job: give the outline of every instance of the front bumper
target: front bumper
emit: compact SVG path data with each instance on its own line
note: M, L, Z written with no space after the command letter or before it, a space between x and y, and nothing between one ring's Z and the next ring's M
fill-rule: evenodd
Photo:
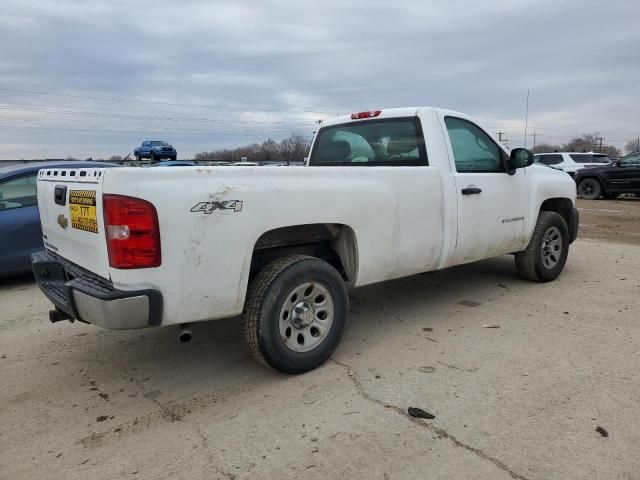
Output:
M569 232L569 242L572 243L577 238L579 226L579 213L578 209L574 207L570 213L569 226L568 224Z
M39 252L31 255L33 272L39 287L56 308L72 320L76 319L110 329L132 329L160 325L162 313L162 296L159 291L150 289L131 291L125 291L114 288L111 282L81 268L54 254L47 252Z

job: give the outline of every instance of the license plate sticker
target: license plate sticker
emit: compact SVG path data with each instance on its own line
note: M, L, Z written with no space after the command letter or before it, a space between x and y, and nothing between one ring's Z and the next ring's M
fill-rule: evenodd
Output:
M96 191L90 190L71 190L69 193L69 204L71 223L73 228L95 233L98 233L98 228L96 206Z

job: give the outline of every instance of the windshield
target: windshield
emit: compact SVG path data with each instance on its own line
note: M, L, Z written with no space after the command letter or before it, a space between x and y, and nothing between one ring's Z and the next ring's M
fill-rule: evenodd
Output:
M620 164L625 165L627 165L640 164L640 152L635 152L624 157L620 160Z
M383 119L349 123L326 127L320 129L308 164L331 166L340 165L363 166L389 165L396 166L427 165L427 158L419 123L417 117L405 118Z
M150 144L154 146L165 146L170 145L166 142L160 141L151 141Z

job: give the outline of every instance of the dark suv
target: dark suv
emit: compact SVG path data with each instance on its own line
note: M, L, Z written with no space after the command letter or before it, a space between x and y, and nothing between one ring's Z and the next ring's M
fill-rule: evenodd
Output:
M621 193L633 193L640 197L640 151L629 154L607 166L577 170L574 178L576 182L578 195L582 198L589 199L596 199L602 196L609 199L618 197Z

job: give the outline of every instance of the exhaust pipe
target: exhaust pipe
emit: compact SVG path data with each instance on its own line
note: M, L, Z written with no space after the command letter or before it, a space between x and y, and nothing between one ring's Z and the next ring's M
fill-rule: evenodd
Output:
M191 341L192 337L192 333L190 324L181 324L180 327L179 337L179 341L182 343L187 343Z

